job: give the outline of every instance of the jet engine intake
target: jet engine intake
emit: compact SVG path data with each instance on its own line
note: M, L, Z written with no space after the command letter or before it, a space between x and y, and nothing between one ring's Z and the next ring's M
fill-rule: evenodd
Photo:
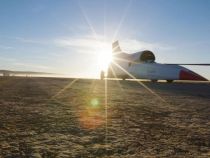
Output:
M139 59L141 62L154 62L155 61L155 57L154 53L148 50L144 50L144 52L143 50L140 56Z
M151 63L155 61L155 57L154 53L148 50L143 50L145 51L142 51L135 53L130 56L130 60L136 62L147 62Z

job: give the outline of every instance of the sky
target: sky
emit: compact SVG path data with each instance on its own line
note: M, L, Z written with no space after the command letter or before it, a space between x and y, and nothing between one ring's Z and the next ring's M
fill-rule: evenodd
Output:
M156 57L156 62L165 63L210 63L210 0L111 0L14 0L10 1L6 0L0 0L0 69L36 71L55 73L73 77L85 77L92 78L99 77L101 67L99 66L102 61L98 59L102 51L108 51L113 41L118 40L123 50L129 53L146 49L153 51ZM210 67L192 66L194 67L187 67L210 79Z

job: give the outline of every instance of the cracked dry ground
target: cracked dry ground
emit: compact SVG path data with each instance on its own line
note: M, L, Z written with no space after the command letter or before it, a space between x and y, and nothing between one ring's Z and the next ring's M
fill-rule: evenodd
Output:
M105 89L105 81L95 80L82 80L47 78L35 78L1 77L0 83L0 157L14 158L23 157L110 157L210 157L210 85L206 83L175 83L171 84L163 83L154 83L144 82L144 84L152 90L152 93L138 83L133 81L107 81L107 89Z

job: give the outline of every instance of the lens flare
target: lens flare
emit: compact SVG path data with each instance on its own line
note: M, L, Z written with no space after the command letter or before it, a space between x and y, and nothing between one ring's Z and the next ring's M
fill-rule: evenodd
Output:
M99 105L99 100L97 98L93 98L91 101L91 104L93 108L97 108Z
M100 100L96 98L92 98L91 100L90 98L89 104L86 105L84 109L84 110L81 111L79 116L79 120L82 127L86 129L93 129L97 128L105 123L104 111L102 110L104 109L103 105L100 104Z

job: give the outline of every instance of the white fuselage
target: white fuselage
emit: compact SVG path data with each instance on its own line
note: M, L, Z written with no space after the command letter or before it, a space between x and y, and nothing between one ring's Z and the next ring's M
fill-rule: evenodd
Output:
M202 77L186 68L179 65L169 65L152 62L132 63L131 63L123 61L119 62L114 62L110 64L107 77L127 78L145 79L154 80L205 80Z
M179 78L179 74L181 69L185 69L185 68L178 65L167 65L155 63L129 63L131 64L124 62L125 63L120 62L122 63L118 63L118 65L114 64L109 65L112 67L112 68L117 77L127 77L131 78L133 77L143 79L147 79L156 80L154 79L161 80L178 80Z
M176 64L164 64L156 63L155 61L155 57L154 53L148 50L146 50L138 52L131 54L129 54L122 52L120 47L118 41L117 41L112 44L113 54L113 61L109 66L107 76L109 78L121 78L125 79L128 78L143 79L147 79L155 81L156 80L166 80L170 82L174 80L191 80L204 81L208 81L205 78L186 68ZM101 73L101 78L103 78L103 73Z

